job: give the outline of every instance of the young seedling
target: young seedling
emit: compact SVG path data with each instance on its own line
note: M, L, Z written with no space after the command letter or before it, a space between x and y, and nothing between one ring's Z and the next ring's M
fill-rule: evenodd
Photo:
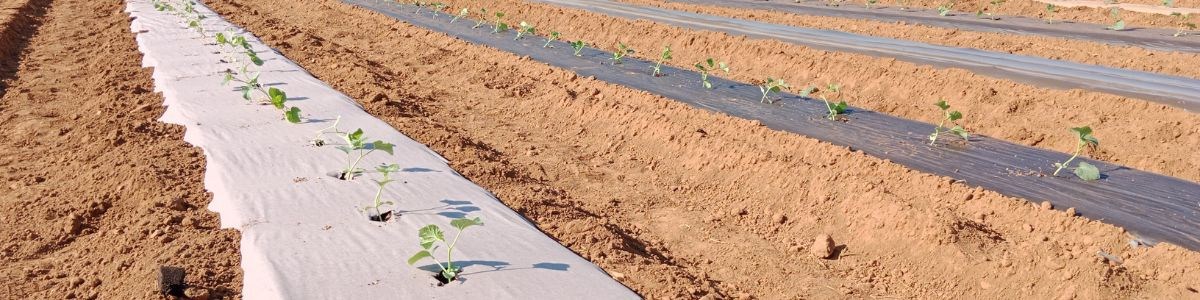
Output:
M627 56L626 55L634 52L635 51L624 44L619 42L618 45L618 49L613 54L611 60L613 60L613 64L620 64L623 57Z
M960 125L956 121L962 118L962 114L958 111L949 110L950 107L945 100L939 100L935 105L940 108L941 112L943 113L943 117L935 129L935 130L929 137L931 146L935 145L940 133L952 133L960 137L966 142L969 138L969 133ZM945 126L947 122L954 126L951 128L946 128Z
M1086 148L1093 151L1097 148L1099 144L1098 140L1092 134L1092 129L1088 126L1070 128L1076 134L1077 140L1075 151L1072 156L1064 162L1054 164L1057 168L1053 175L1056 176L1064 169L1069 168L1071 162L1080 155L1081 152ZM1087 181L1096 180L1100 178L1100 174L1098 168L1085 162L1080 162L1074 170L1074 173L1081 179Z
M317 147L325 146L325 140L321 137L325 134L333 133L334 134L343 135L346 133L341 131L338 127L340 120L340 114L331 125L316 132L315 136L311 141L312 144Z
M336 147L347 154L347 167L340 173L339 178L345 180L353 180L356 175L362 172L357 167L358 163L366 156L376 151L383 151L393 156L393 149L394 145L379 140L369 143L365 142L366 138L363 135L362 129L358 129L350 133L343 134L342 137L346 144Z
M453 251L463 231L467 228L474 226L482 226L483 224L478 217L469 219L467 218L456 219L451 222L451 226L458 230L454 238L447 244L443 232L440 227L434 224L428 225L419 230L420 245L422 249L408 259L408 264L412 265L427 258L433 260L441 270L436 278L444 284L456 279L461 269L455 266L452 257ZM436 258L432 253L438 249L438 242L446 247L446 263L444 264Z
M469 14L469 9L467 8L462 8L457 15L454 16L450 22L451 23L452 23L461 18L467 16L465 15Z
M488 16L487 12L489 11L485 8L481 8L480 10L480 14L481 16L477 22L472 28L478 28L484 25Z
M712 58L708 58L703 62L697 63L694 65L699 71L701 75L701 79L703 86L707 89L712 89L712 85L707 79L710 73L718 70L723 71L727 74L729 71L728 65L724 62L717 62Z
M877 4L877 0L867 0L865 4L865 7L868 9L872 8L873 5Z
M579 40L570 43L574 51L574 55L578 57L579 56L581 56L581 51L586 45L585 41Z
M822 93L821 98L825 104L828 110L827 119L832 120L838 120L838 117L843 114L848 106L847 101L842 101L835 103L829 101L825 95L827 93ZM840 99L840 84L832 83L827 85L826 91L832 93L836 93Z
M772 78L768 78L763 84L759 86L762 96L759 103L769 103L773 104L776 100L772 99L774 98L769 99L770 93L778 93L785 89L791 88L781 79L777 80Z
M948 16L952 11L951 9L953 5L953 2L949 2L942 5L937 8L939 16Z
M390 178L391 173L399 171L400 167L396 164L384 164L376 167L376 171L382 174L382 180L373 180L378 186L377 192L374 197L372 205L364 207L363 210L367 213L369 218L373 221L384 222L392 213L384 213L379 209L384 205L394 205L394 201L382 201L382 194L387 184L396 181Z
M560 33L556 31L552 31L543 46L543 48L554 48L550 44L554 41L558 39L560 37Z
M670 46L664 46L664 50L661 52L660 56L655 65L652 69L653 69L652 76L657 77L662 75L661 68L661 64L672 59L672 54Z
M896 0L896 4L898 5L900 10L908 10L909 8L907 4L908 2L908 0Z
M1109 30L1120 31L1125 29L1126 25L1124 21L1120 16L1120 9L1117 7L1113 7L1110 11L1110 18L1115 20L1113 24L1105 28Z
M293 124L300 123L300 108L293 106L288 108L285 104L287 97L285 92L279 89L273 87L268 89L268 92L270 103L276 108L283 111L285 120Z
M1178 37L1190 34L1186 30L1195 30L1197 27L1197 25L1188 21L1190 14L1182 14L1178 12L1174 12L1170 15L1178 17L1179 25L1177 29L1177 32L1173 34L1174 37Z
M1045 9L1047 13L1046 14L1046 23L1051 24L1054 22L1054 15L1057 11L1057 7L1053 4L1046 4Z
M520 29L517 33L516 37L513 39L516 40L520 39L523 35L527 34L531 35L535 34L535 30L534 26L531 25L524 21L521 21L519 25L520 25Z
M432 6L433 16L435 18L439 16L441 11L445 8L446 5L440 2L436 2L431 5Z
M508 30L508 25L502 21L505 13L501 12L497 12L494 14L496 18L493 33L499 33L504 32Z
M1162 5L1166 7L1173 7L1175 1L1173 0L1162 0Z
M992 11L998 10L1000 5L1006 2L1006 0L991 0L989 6L988 11L980 10L977 11L976 16L980 18L984 18L992 20L1000 20L1000 18L993 15Z

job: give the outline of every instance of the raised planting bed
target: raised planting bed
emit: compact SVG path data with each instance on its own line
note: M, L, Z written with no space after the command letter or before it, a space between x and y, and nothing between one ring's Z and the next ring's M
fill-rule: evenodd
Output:
M1091 41L1109 44L1134 46L1163 51L1200 52L1200 37L1192 35L1173 36L1180 31L1155 28L1135 28L1131 27L1126 30L1106 30L1107 24L1068 22L1053 19L1052 15L1044 18L1033 18L1017 16L996 16L997 20L978 17L974 12L962 12L952 11L943 16L938 10L875 6L871 7L852 5L830 6L820 3L809 2L736 0L728 1L700 0L673 0L669 2L748 9L778 11L797 14L908 23L976 31L1035 35Z
M515 30L499 31L489 25L473 22L450 22L448 17L437 18L430 13L415 13L419 10L412 6L363 0L345 1L422 27L456 36L470 42L489 46L601 80L664 96L693 106L760 122L770 128L792 132L846 147L899 163L920 171L959 179L970 185L977 186L1012 196L1036 201L1047 200L1060 208L1075 207L1081 215L1127 228L1145 242L1166 241L1192 249L1200 249L1200 221L1200 205L1194 202L1200 198L1200 184L1093 160L1083 160L1098 167L1102 177L1095 181L1082 181L1068 174L1053 176L1053 163L1067 160L1071 155L1027 147L983 136L972 136L968 143L936 143L930 146L928 136L935 126L850 107L836 121L825 119L829 111L825 102L787 93L771 94L774 103L760 103L762 93L759 86L730 81L710 76L708 80L714 88L710 90L701 87L700 73L660 65L663 76L650 75L657 63L625 57L620 64L613 64L614 54L580 46L577 56L570 43L550 40L551 48L543 47L548 40L538 37L514 38Z
M634 5L602 0L534 0L540 2L599 13L632 20L646 20L686 28L715 31L758 38L778 40L819 49L863 54L881 57L891 57L899 60L945 68L961 68L986 76L1008 79L1037 86L1064 89L1085 89L1158 102L1194 111L1200 111L1200 100L1194 95L1200 95L1200 80L1145 72L1083 64L1034 57L935 45L894 39L873 37L828 30L809 29Z
M156 89L162 91L167 109L160 121L186 126L185 140L204 150L208 164L204 182L214 199L208 208L221 214L221 225L242 231L241 249L245 299L281 299L502 298L634 299L638 296L594 265L559 244L486 191L453 171L442 157L362 110L355 102L267 47L252 35L223 20L203 5L182 2L128 1L126 10L134 19L131 26L148 67L153 67ZM252 77L248 99L239 80ZM304 109L298 114L281 113L280 107Z

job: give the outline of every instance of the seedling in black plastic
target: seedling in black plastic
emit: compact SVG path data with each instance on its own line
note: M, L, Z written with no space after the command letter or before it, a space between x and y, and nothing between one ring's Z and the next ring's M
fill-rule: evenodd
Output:
M1051 24L1054 22L1054 17L1053 17L1056 12L1058 7L1053 4L1046 4L1045 8L1046 12L1046 23Z
M535 34L535 30L534 26L524 21L521 21L519 25L520 25L520 28L514 40L516 40L520 39L523 35L527 34L531 35Z
M718 70L723 71L727 74L729 71L728 65L724 62L717 62L712 58L708 58L703 62L697 63L694 65L696 69L697 68L701 75L701 79L703 86L707 89L711 89L712 85L707 79L710 73Z
M453 251L463 231L467 228L474 226L482 226L483 224L478 217L468 219L468 218L455 219L451 221L451 226L458 230L454 238L447 244L443 232L440 227L435 224L427 225L419 230L420 245L422 249L408 259L408 264L412 265L425 259L432 259L438 266L441 270L436 278L443 284L448 283L456 279L462 269L455 266L452 257ZM446 260L445 264L438 260L433 254L440 246L446 246Z
M480 19L476 21L478 22L471 28L478 28L484 25L488 16L487 12L489 11L485 8L481 8L480 11Z
M1082 151L1086 148L1094 151L1098 147L1099 143L1097 139L1092 135L1092 129L1088 126L1070 128L1076 134L1077 140L1077 144L1073 154L1067 161L1060 163L1054 163L1057 168L1053 175L1056 176L1064 169L1070 168L1070 163L1079 156ZM1098 168L1093 165L1081 161L1073 171L1081 179L1087 181L1096 180L1100 178L1100 174Z
M501 12L497 12L494 14L496 19L494 28L493 33L499 33L504 32L508 30L508 24L504 23L503 20L505 13Z
M969 133L960 125L956 121L962 118L962 114L958 111L952 111L946 100L939 100L935 105L940 109L943 114L943 118L935 128L935 130L929 137L931 146L935 144L938 138L940 133L952 133L960 137L966 142L969 138ZM950 128L944 127L948 121L954 127Z
M574 55L578 57L579 56L581 56L581 51L586 45L585 41L579 40L570 43L574 51Z
M772 78L768 78L763 84L759 86L762 96L760 103L773 103L776 101L772 98L769 99L770 93L778 93L785 89L791 88L790 86L781 79L777 80Z
M463 17L464 17L469 14L469 9L467 8L462 8L457 15L454 16L450 22L451 23L452 23Z
M623 57L624 57L628 54L635 52L625 44L618 42L618 48L613 54L611 60L613 60L613 64L620 64Z
M839 116L843 114L848 107L847 101L842 101L835 103L829 101L823 92L821 98L825 104L828 110L827 119L832 120L837 120ZM840 98L840 84L832 83L827 85L826 91L833 93L837 93Z
M548 37L544 45L543 44L543 48L552 48L554 47L550 45L551 43L552 42L556 40L560 37L560 33L556 31L552 31Z
M1188 35L1188 30L1194 30L1198 27L1196 24L1188 21L1190 14L1182 14L1178 12L1174 12L1170 15L1177 17L1179 23L1177 28L1177 32L1173 34L1174 37L1178 37Z
M1124 21L1120 15L1120 10L1118 7L1114 7L1109 11L1110 18L1114 20L1113 24L1105 28L1109 30L1120 31L1125 29L1126 25Z
M670 46L664 46L664 50L661 53L659 58L653 68L652 76L657 77L662 75L661 68L661 64L672 59L672 54Z

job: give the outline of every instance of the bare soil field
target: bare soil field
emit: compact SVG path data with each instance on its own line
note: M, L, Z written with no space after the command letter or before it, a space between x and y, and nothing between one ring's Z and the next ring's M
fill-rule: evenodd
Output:
M1128 235L1115 227L911 170L840 147L767 129L756 123L690 108L670 100L582 77L523 58L427 31L336 1L221 0L208 3L223 16L248 29L323 80L358 100L368 111L445 156L456 170L489 190L563 244L597 264L646 298L980 298L1196 298L1200 274L1188 267L1200 263L1200 254L1165 244L1150 248L1128 246ZM933 118L927 107L939 96L953 97L975 121L970 126L984 133L1046 148L1066 149L1069 135L1061 121L1102 123L1120 149L1103 148L1102 158L1193 180L1200 178L1189 150L1196 142L1194 115L1141 101L1081 91L1053 91L978 77L959 70L939 70L883 60L616 19L517 1L496 1L512 20L528 20L543 28L604 45L626 42L636 49L656 49L667 43L686 49L703 49L731 60L738 71L731 77L750 80L760 75L790 73L789 82L839 81L852 90L870 90L875 97L855 93L852 102L893 114ZM817 259L810 252L825 250L813 237L832 235L836 260ZM676 61L697 62L704 53L678 51ZM1146 138L1120 138L1124 126ZM1141 142L1181 138L1182 144ZM820 74L843 74L851 78L820 78ZM1156 116L1143 118L1132 112L1153 111ZM1111 262L1097 253L1119 257L1122 263Z
M183 128L154 121L162 114L162 98L152 91L150 71L140 67L141 60L120 1L47 1L33 0L41 11L18 19L18 34L29 42L5 38L3 53L24 53L19 56L4 56L3 65L17 68L5 79L7 88L0 97L0 172L0 236L6 237L0 246L0 299L156 299L158 266L164 265L180 266L190 271L189 280L200 287L193 296L217 298L240 298L241 277L237 231L217 229L217 216L204 208L210 200L201 183L205 165L201 152L182 141Z
M1046 10L1046 3L1030 0L1012 0L1003 2L999 7L991 6L990 1L968 1L954 2L953 10L961 12L972 13L981 10L999 15L1021 16L1035 18L1043 18L1050 15ZM1055 20L1059 20L1100 24L1112 24L1115 20L1110 17L1110 9L1105 8L1081 7L1070 8L1059 7L1052 15ZM1122 11L1120 15L1125 21L1128 28L1146 27L1153 28L1176 28L1179 23L1177 17L1160 14L1152 14L1129 11ZM881 5L896 7L902 7L935 9L949 1L929 0L903 0L904 5L900 5L897 1L879 1ZM840 2L844 5L864 5L866 0L849 0ZM1193 3L1179 1L1175 7L1198 7ZM1161 2L1155 2L1151 0L1136 0L1143 4L1154 4L1161 5ZM1123 3L1136 3L1129 1L1117 1ZM1194 22L1197 16L1192 16Z

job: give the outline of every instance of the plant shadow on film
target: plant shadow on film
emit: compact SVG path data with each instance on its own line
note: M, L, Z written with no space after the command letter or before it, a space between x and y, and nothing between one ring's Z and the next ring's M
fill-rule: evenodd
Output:
M438 170L437 170L420 167L412 167L408 168L405 168L400 171L403 172L420 173L433 172L442 172ZM449 200L443 200L443 202L447 201ZM467 201L462 201L465 202Z
M475 260L468 260L466 261L458 261L454 262L455 266L463 270L457 278L458 280L465 281L467 276L492 272L541 269L555 271L568 271L570 268L570 264L550 262L544 262L533 264L529 266L513 267L510 263L501 261ZM427 265L419 266L418 269L434 273L442 271L439 266L435 264L429 264Z
M452 219L464 218L468 213L481 211L481 209L473 205L472 201L444 199L440 201L443 205L429 208L413 210L396 210L396 213L403 215L437 215Z

